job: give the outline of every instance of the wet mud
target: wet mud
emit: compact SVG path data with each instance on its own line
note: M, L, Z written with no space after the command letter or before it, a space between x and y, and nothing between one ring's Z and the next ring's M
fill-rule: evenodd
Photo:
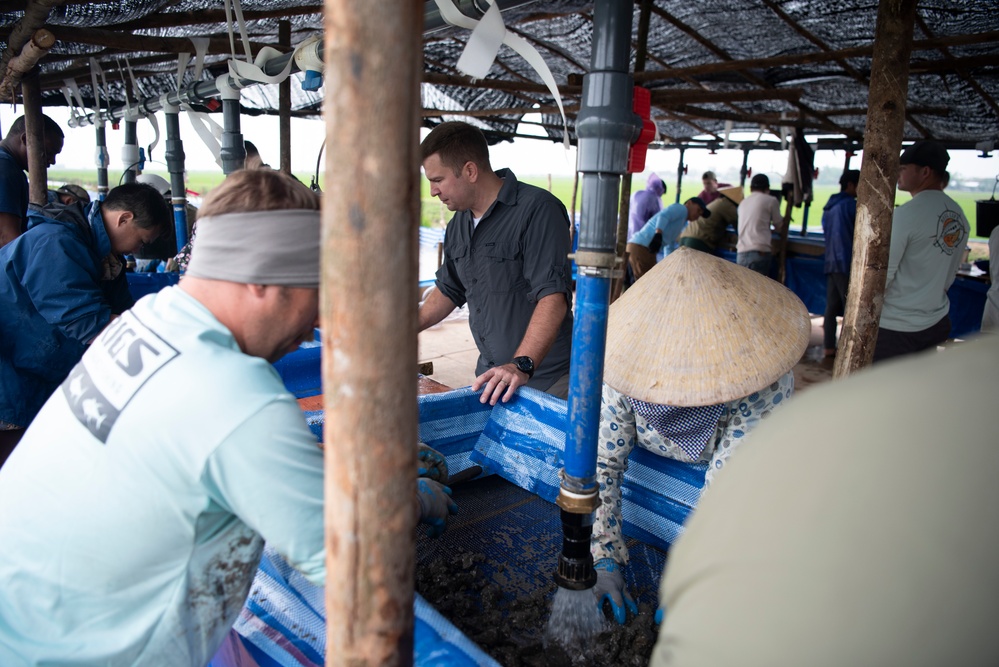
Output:
M576 655L569 655L563 648L544 644L544 632L550 616L556 585L552 582L525 595L506 592L501 584L516 574L501 563L488 562L484 554L466 550L455 550L421 562L417 568L416 590L443 615L483 650L505 667L581 667L615 665L640 667L647 665L657 636L657 627L654 621L655 608L650 603L639 603L640 614L622 627L609 620L606 629ZM655 600L655 591L631 591L644 600Z

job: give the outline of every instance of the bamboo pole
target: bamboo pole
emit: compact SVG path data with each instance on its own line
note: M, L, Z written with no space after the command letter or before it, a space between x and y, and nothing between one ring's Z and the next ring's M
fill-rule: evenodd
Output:
M840 378L871 364L883 303L900 145L903 135L908 83L909 57L911 52L916 0L881 0L878 11L862 164L858 192L851 278L838 354L835 361L834 377Z
M291 77L289 76L279 84L279 128L280 156L279 160L280 170L291 175ZM290 50L291 44L291 23L287 20L281 20L278 25L279 45L285 49Z
M37 68L22 77L21 86L24 108L29 180L29 201L34 204L43 205L47 203L47 171L48 163L45 146L45 132L43 119L42 102Z
M414 2L373 5L363 0L325 0L326 77L324 111L327 139L326 194L323 209L323 276L321 292L322 358L327 450L325 497L327 561L327 666L410 665L413 659L413 593L415 566L415 495L417 424L417 306L416 299L419 211L419 124L423 4Z

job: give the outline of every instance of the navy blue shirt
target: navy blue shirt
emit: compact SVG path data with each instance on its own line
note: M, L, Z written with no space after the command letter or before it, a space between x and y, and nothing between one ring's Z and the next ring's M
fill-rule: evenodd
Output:
M27 215L29 200L28 181L23 169L14 156L4 148L0 146L0 213L5 213L17 216L21 219L21 233L27 230Z
M825 237L825 258L824 267L825 273L838 273L849 274L852 260L852 250L856 212L856 198L845 193L841 192L832 196L824 207L822 217L822 224Z
M480 353L475 373L510 362L523 338L538 301L551 294L565 294L568 309L553 345L527 385L544 391L569 370L572 327L572 311L569 222L565 206L547 191L518 181L512 171L502 168L495 173L504 181L497 198L475 228L471 211L457 211L448 225L444 241L444 261L437 273L436 288L458 307L468 302L470 328Z

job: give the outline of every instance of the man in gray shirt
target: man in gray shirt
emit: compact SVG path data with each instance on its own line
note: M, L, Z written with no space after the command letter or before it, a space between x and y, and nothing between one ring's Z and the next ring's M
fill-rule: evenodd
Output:
M894 210L883 307L873 359L875 362L932 348L948 339L951 328L947 291L954 282L970 229L961 207L943 191L949 155L943 145L935 141L927 140L914 143L901 154L897 189L911 193L913 199Z
M468 302L470 327L480 353L472 390L482 389L481 402L510 401L519 386L526 385L563 398L567 397L572 325L569 221L564 205L547 191L519 182L509 169L491 170L487 142L481 131L465 122L445 122L435 128L422 142L421 151L424 172L431 185L431 193L455 213L447 228L444 241L444 261L437 274L436 285L419 310L419 327L421 331L439 322L456 308Z

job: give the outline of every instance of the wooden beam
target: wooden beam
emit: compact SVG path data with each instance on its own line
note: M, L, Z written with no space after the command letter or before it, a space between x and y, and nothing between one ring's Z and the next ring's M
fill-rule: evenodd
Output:
M833 377L841 378L871 364L884 297L900 146L903 134L908 85L908 70L916 5L913 1L898 2L882 1L879 5L873 54L869 103L858 195L850 286Z
M128 31L159 28L186 27L213 24L226 24L227 20L224 9L206 9L197 11L181 12L156 12L135 20L115 26L115 30ZM306 15L321 15L323 11L323 5L311 5L263 10L243 11L244 19L248 22L276 18L280 19Z
M325 0L325 46L326 192L322 214L322 276L320 294L323 380L327 451L325 473L327 667L377 665L400 667L413 662L416 505L417 382L413 373L417 360L417 301L419 203L419 124L423 2L372 3L367 0ZM372 248L379 248L379 261L370 261Z
M43 27L53 7L60 6L61 0L32 0L26 4L24 16L10 27L9 31L3 37L7 43L7 47L0 56L0 72L6 72L9 61L18 55L24 46L29 42L36 31ZM4 79L0 79L0 90L5 87L6 73Z
M291 76L284 79L279 85L279 169L291 175ZM291 44L291 23L286 20L280 20L278 28L278 41L283 50L290 50Z
M47 25L46 27L54 33L59 40L74 43L102 46L123 51L146 51L175 54L192 52L193 44L186 38L146 36L92 28L76 28L64 26ZM230 45L227 37L210 37L207 55L231 55ZM254 51L272 45L251 42Z
M698 32L665 10L653 6L653 11L696 41L715 55L727 61L733 61L732 56L704 37ZM822 120L826 128L833 132L839 133L852 138L861 139L860 134L848 128L844 128L831 121L828 117L799 101L792 102L801 111ZM758 76L743 70L737 70L740 76L763 88L775 88L770 83Z
M44 56L55 42L55 38L52 33L44 29L38 29L32 38L23 48L20 54L8 60L5 74L0 81L0 99L16 105L17 91L23 77L36 66L37 62ZM31 85L35 87L40 95L40 89L37 71L32 77Z
M712 103L781 100L792 102L798 100L804 92L802 88L783 88L779 89L766 89L730 91L715 91L688 89L653 90L651 94L653 104L662 107L694 103Z
M873 45L860 46L828 52L816 52L751 59L737 60L729 60L688 67L649 71L635 75L635 83L676 79L686 76L701 76L715 74L737 72L742 70L761 69L828 62L843 58L872 57ZM934 50L942 46L964 46L999 41L999 30L989 32L950 36L914 42L912 51Z
M29 178L29 200L32 204L43 205L47 204L47 175L48 161L46 152L45 131L40 89L38 85L37 69L23 77L21 85L24 104L25 132L27 147L27 162Z
M820 48L824 51L828 52L832 50L826 43L799 24L789 15L773 0L762 0L767 6L795 31ZM834 61L851 77L866 87L870 86L868 78L852 66L844 59L838 59ZM909 123L926 138L931 138L931 133L907 111L906 116Z
M459 87L492 89L513 92L550 94L548 88L543 84L523 82L513 82L494 79L473 79L467 76L451 75L424 71L422 81L426 83ZM559 85L559 92L564 96L574 96L581 94L581 86L566 85Z

